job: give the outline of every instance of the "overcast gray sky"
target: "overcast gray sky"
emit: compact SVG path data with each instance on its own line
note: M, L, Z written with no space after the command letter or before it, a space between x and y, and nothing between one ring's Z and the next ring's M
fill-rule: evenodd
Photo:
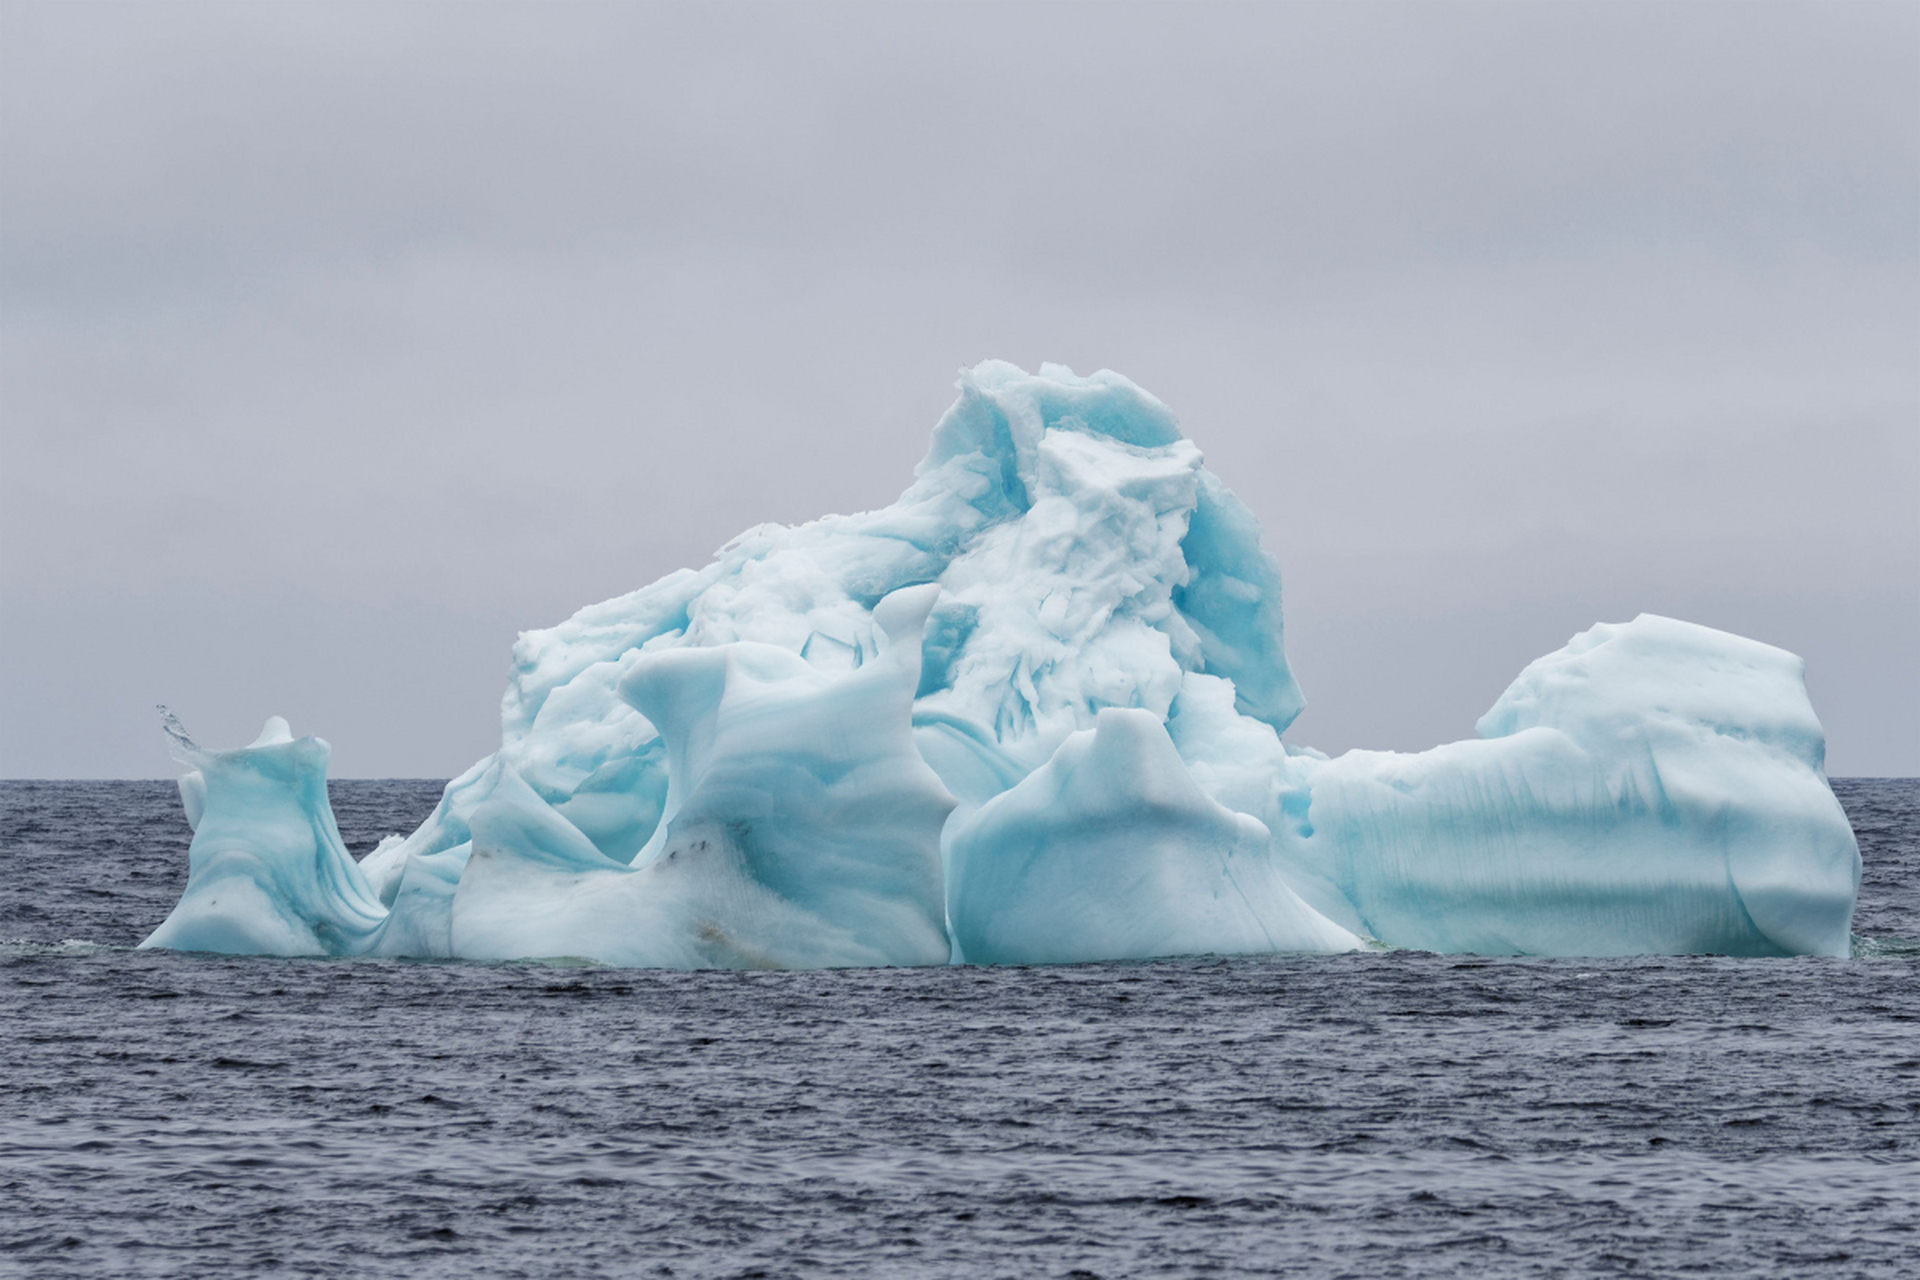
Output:
M152 705L165 700L211 745L245 742L271 712L334 742L336 775L447 776L492 749L512 636L707 556L746 525L884 505L905 485L960 366L988 357L1120 370L1162 398L1260 520L1285 577L1289 651L1309 701L1292 741L1415 749L1463 736L1522 666L1591 623L1653 610L1748 634L1802 653L1836 773L1920 774L1920 12L1913 4L637 5L7 4L0 8L0 410L0 776L162 776L171 772Z

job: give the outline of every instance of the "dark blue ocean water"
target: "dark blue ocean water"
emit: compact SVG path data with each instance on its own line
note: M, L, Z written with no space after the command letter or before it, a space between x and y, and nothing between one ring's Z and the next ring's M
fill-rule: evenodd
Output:
M187 832L170 783L0 783L0 1013L0 1273L34 1276L588 1276L1025 1277L1912 1276L1920 1273L1920 913L1920 781L1839 780L1867 862L1855 960L1490 960L1406 953L1066 967L696 974L583 968L213 958L127 951L166 913L184 882ZM426 815L439 783L333 783L341 829L357 853Z

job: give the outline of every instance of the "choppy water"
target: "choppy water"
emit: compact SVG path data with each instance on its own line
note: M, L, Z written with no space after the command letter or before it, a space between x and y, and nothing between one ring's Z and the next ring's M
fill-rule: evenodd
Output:
M691 974L580 968L207 958L125 951L167 912L184 881L186 832L170 784L0 782L0 1078L0 1271L37 1276L1314 1276L1910 1276L1920 1271L1920 945L1920 839L1920 781L1839 781L1867 861L1856 960L1526 961L1398 953L1054 968ZM355 852L425 816L437 783L334 783L341 828Z

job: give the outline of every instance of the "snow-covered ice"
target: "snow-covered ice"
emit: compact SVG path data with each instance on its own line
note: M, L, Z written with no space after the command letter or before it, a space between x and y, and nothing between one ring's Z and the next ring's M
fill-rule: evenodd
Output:
M968 372L907 492L879 511L746 531L700 570L682 570L516 643L498 752L453 781L425 824L354 863L341 844L324 793L328 746L274 721L252 747L206 752L172 726L194 838L187 892L145 945L245 953L521 958L568 955L630 965L764 967L1097 960L1176 954L1346 950L1371 943L1452 951L1590 955L1656 952L1846 955L1859 862L1852 834L1823 774L1823 739L1794 656L1739 637L1655 616L1594 628L1525 670L1467 740L1413 755L1356 751L1331 760L1280 739L1304 703L1284 655L1279 574L1246 508L1210 473L1165 406L1118 375L986 363Z

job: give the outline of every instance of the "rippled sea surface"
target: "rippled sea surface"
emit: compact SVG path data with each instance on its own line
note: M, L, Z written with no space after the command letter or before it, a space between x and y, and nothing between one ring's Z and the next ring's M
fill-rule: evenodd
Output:
M590 968L222 958L131 952L184 885L188 835L171 783L0 783L0 1067L0 1273L34 1276L960 1276L1912 1276L1920 1273L1920 816L1920 780L1838 780L1867 862L1853 961L1668 958L1603 961L1490 960L1404 952L1050 968L687 974ZM439 783L333 783L340 824L356 854L428 813Z

